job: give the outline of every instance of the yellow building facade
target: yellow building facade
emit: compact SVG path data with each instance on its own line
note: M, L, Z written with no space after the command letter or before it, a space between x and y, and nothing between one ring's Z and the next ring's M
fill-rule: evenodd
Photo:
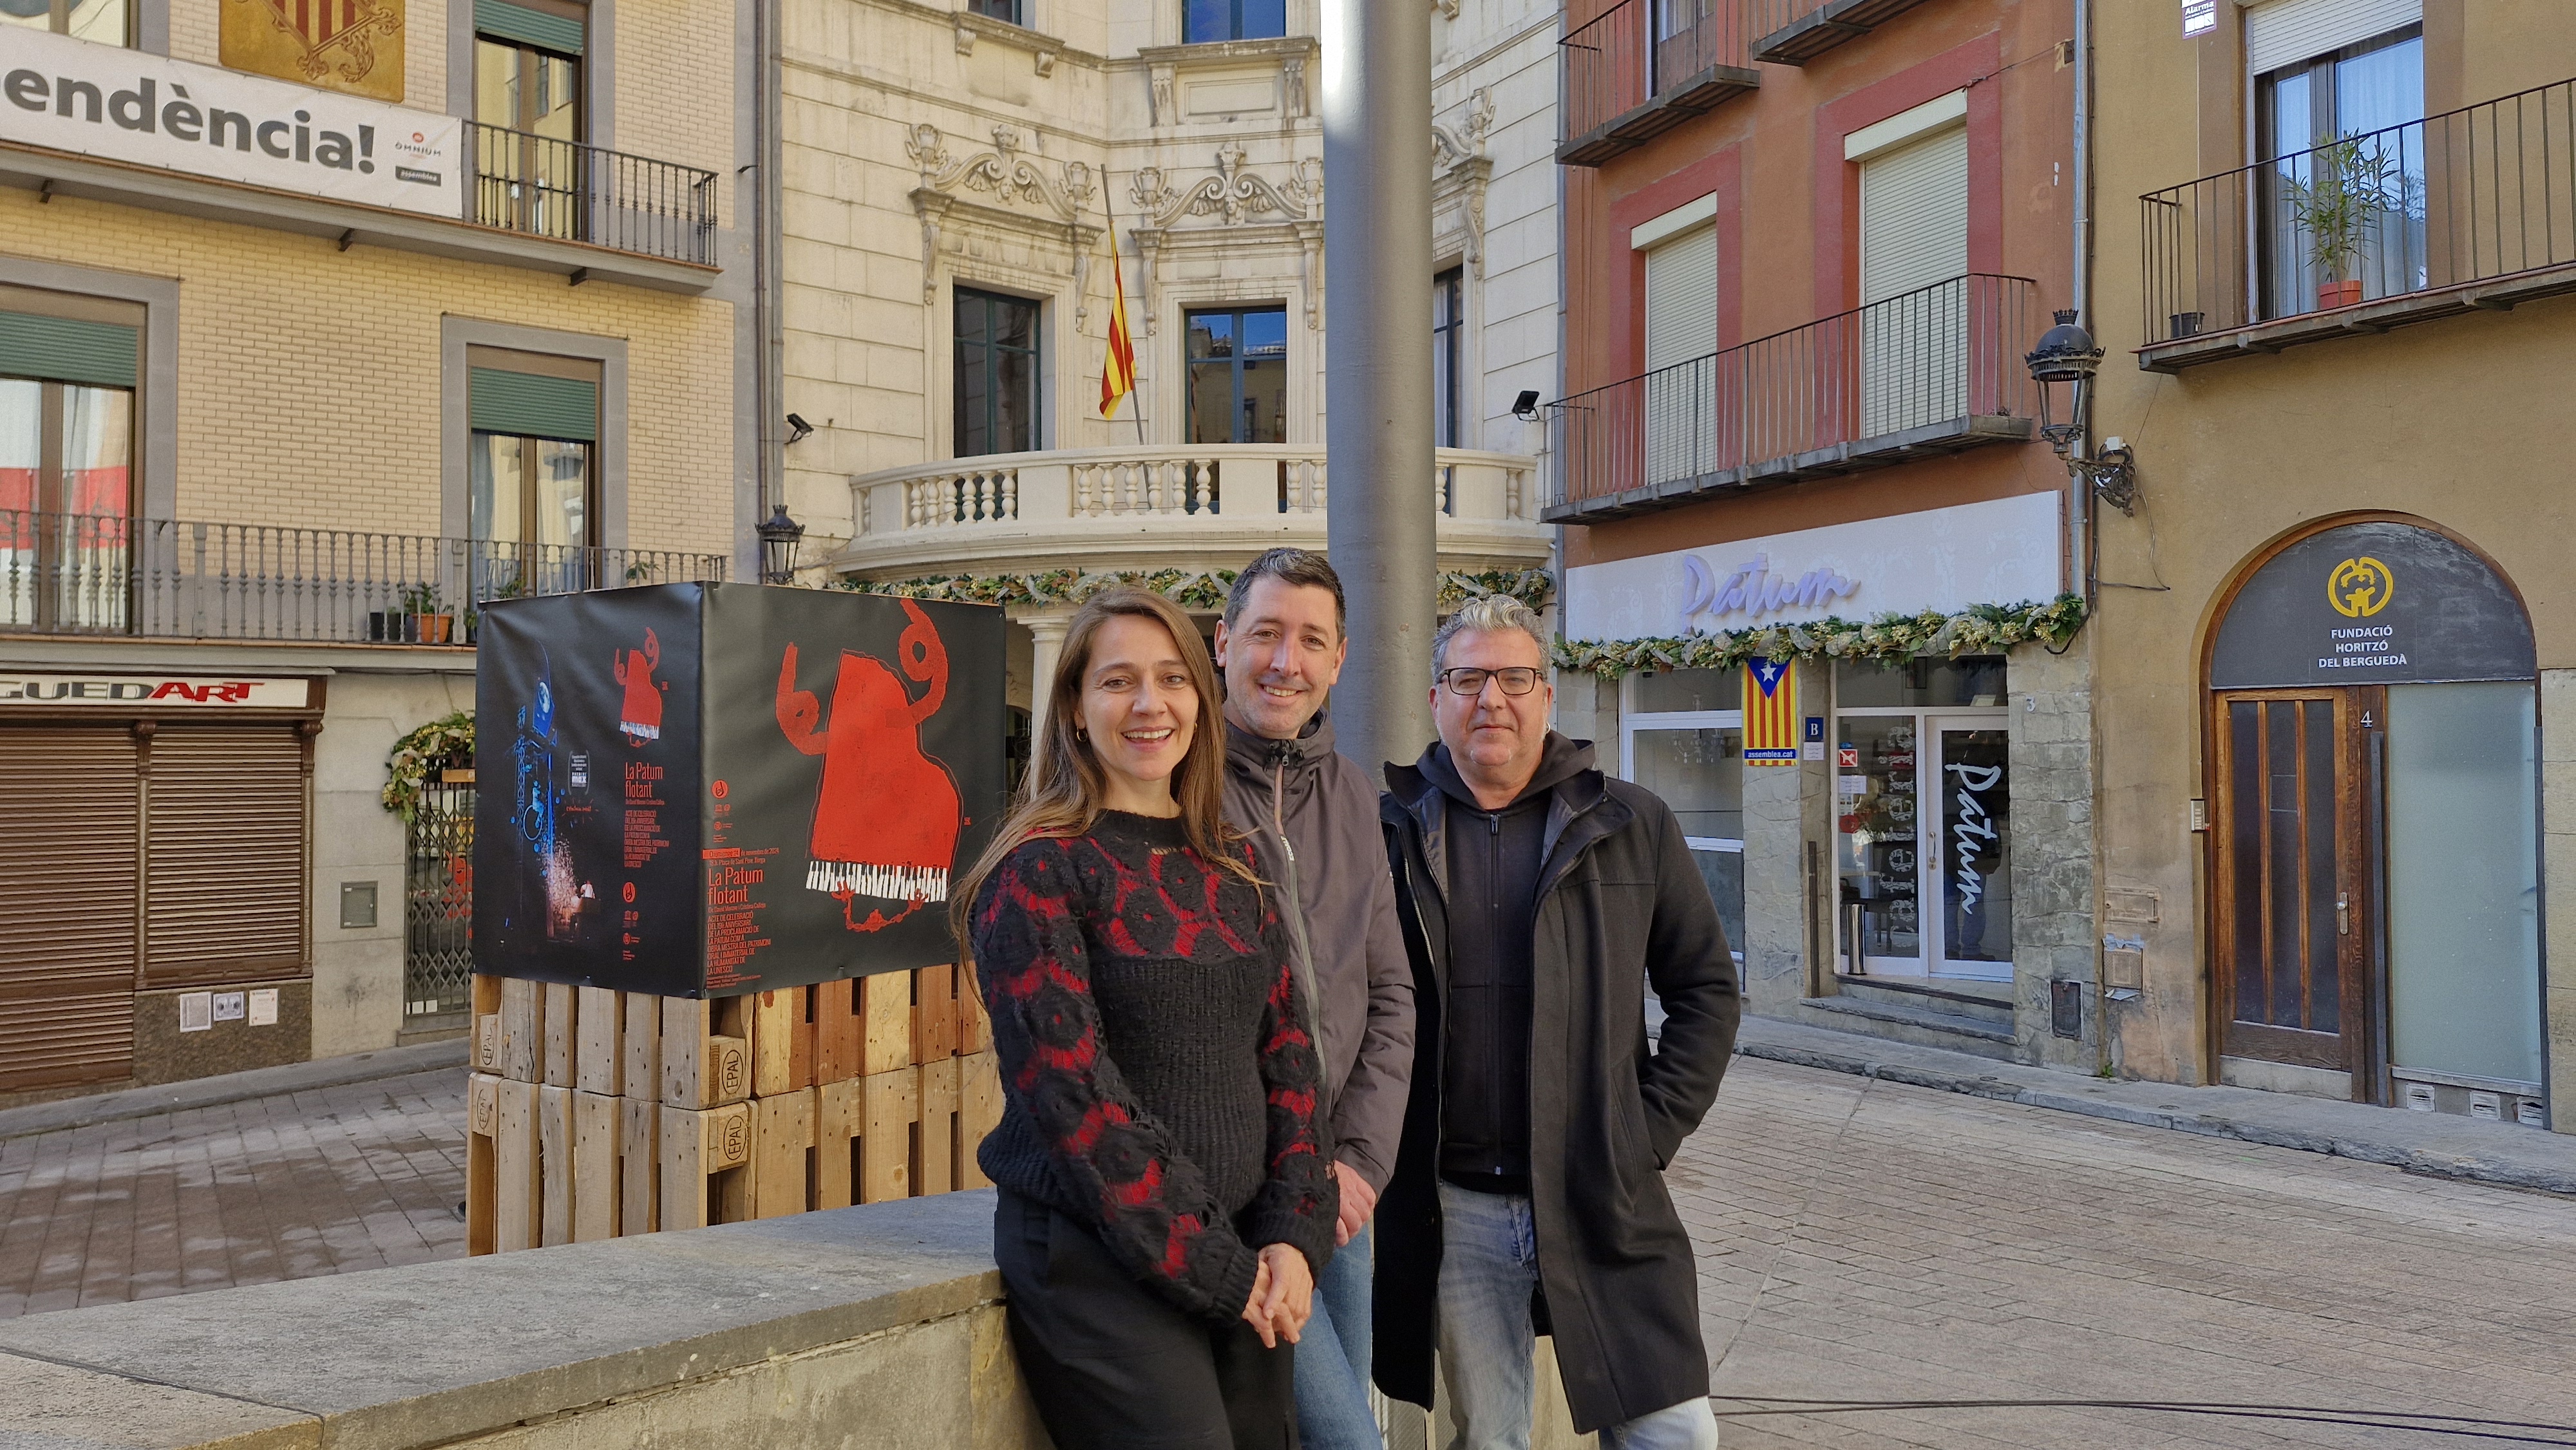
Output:
M2576 336L2576 255L2568 170L2576 12L2521 0L2223 0L2217 6L2097 5L2095 333L2107 350L2090 415L2092 456L2113 464L2093 520L2091 657L2101 706L2095 716L2107 1065L2128 1076L2187 1083L2225 1082L2569 1130L2576 1118L2576 884L2576 755L2560 726L2576 702L2576 588L2558 427Z
M473 636L480 605L514 594L726 576L750 536L761 460L752 212L760 169L753 7L660 0L17 0L0 8L0 781L0 873L32 886L0 911L0 1102L378 1048L445 1030L463 1007L472 760L460 751L430 763L421 814L409 825L380 802L397 740L473 703Z

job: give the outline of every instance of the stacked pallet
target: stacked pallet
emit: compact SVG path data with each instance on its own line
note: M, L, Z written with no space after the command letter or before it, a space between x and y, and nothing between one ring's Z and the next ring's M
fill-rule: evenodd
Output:
M1000 1115L1001 1094L980 1002L960 971L944 966L729 998L694 1000L483 976L474 978L475 1032L468 1104L468 1247L476 1255L761 1218L984 1186L973 1152Z

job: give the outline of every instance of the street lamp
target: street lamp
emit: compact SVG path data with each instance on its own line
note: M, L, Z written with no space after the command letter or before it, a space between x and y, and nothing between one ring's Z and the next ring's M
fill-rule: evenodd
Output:
M2084 448L2095 376L2105 351L2078 321L2077 311L2062 309L2053 312L2055 323L2024 358L2030 375L2039 388L2041 432L2075 477L2083 479L2102 500L2126 515L2135 515L2136 484L2130 451L2113 438L2098 456L2088 456ZM2054 422L2053 395L2059 384L2071 387L2066 422Z
M795 576L797 553L805 527L789 516L783 502L776 505L770 518L757 526L761 561L761 575L763 582L782 585L792 583Z

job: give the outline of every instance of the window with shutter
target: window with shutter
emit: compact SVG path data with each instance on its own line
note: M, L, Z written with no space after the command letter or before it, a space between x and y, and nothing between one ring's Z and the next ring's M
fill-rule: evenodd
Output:
M1648 482L1660 482L1691 477L1715 467L1716 402L1710 365L1687 366L1716 352L1718 262L1715 226L1702 225L1655 243L1645 250L1645 343Z
M146 835L144 986L155 989L304 974L305 970L305 798L301 741L289 727L165 725L152 738Z
M127 728L95 726L0 726L0 870L0 996L0 1092L113 1081L130 1076L136 943L134 901L138 836L136 745Z
M1861 436L1879 436L1946 420L1964 412L1968 156L1965 128L1953 127L1862 161L1860 176L1860 249L1862 385Z
M2245 37L2249 76L2259 76L2422 21L2423 0L2267 0L2245 12Z

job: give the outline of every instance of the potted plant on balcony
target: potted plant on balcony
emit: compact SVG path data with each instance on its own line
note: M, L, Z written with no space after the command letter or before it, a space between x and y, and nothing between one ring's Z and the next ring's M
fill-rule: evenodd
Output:
M2363 301L2364 285L2357 273L2367 237L2379 213L2390 207L2393 164L2380 153L2375 143L2357 134L2346 136L2310 152L2308 178L2290 180L2289 201L2295 222L2306 237L2308 254L2318 279L2317 295L2320 311L2349 306Z
M402 602L408 617L406 634L415 642L426 644L443 644L449 642L453 621L452 616L442 611L435 587L427 582L411 585L404 593Z

